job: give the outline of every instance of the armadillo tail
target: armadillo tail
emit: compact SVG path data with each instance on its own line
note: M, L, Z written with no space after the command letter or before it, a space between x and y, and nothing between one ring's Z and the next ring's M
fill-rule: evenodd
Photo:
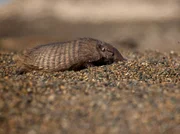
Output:
M14 62L15 62L17 67L16 72L16 74L20 74L18 75L28 72L28 68L25 66L25 62L23 56L17 55L16 54L13 58Z
M22 63L22 59L19 55L15 55L13 58L14 62L17 64L18 64Z

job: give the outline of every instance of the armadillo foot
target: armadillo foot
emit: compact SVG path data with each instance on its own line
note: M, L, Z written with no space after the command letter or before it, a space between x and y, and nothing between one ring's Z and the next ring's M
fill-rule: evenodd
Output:
M28 71L25 67L21 67L17 69L16 72L17 75L21 75L27 72Z
M93 67L94 66L93 63L85 63L84 66L86 68Z

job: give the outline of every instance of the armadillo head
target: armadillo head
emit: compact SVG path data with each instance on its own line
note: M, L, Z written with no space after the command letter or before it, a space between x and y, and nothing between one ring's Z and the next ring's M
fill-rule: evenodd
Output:
M109 44L108 43L100 42L102 43L98 43L98 46L97 44L99 52L101 56L104 60L106 62L113 63L111 62L125 61L126 59L122 56L118 50Z

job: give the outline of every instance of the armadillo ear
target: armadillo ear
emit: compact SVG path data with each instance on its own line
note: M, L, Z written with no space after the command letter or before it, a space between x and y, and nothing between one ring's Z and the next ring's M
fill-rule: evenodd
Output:
M99 44L97 44L98 49L103 52L105 51L105 49L103 45Z

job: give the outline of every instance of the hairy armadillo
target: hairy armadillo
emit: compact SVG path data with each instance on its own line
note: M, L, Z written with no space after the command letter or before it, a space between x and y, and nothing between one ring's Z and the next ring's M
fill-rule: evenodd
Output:
M109 44L96 39L90 38L79 38L79 39L71 41L56 43L41 45L38 46L31 49L27 49L23 54L16 57L17 64L18 66L17 73L22 73L33 70L41 70L49 72L55 71L74 70L79 70L85 68L89 66L103 65L110 64L114 62L116 62L126 60L119 52L118 50Z

